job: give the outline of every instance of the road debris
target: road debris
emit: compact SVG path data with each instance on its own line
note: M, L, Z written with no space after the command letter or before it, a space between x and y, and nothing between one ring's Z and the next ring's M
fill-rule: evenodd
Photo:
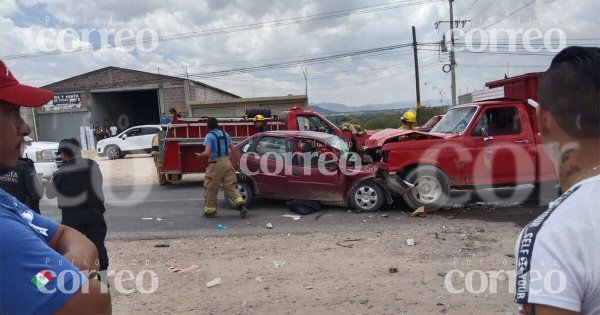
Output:
M343 247L349 248L353 248L353 245L351 244L343 244L343 242L351 242L362 241L365 239L345 239L347 240L343 240L336 243L336 245Z
M397 273L398 271L398 269L394 267L392 267L388 269L389 273Z
M273 269L278 269L286 265L288 263L285 261L273 261L273 266L272 264Z
M306 286L305 289L307 290L311 290L314 288L311 286Z
M302 219L301 218L301 216L299 215L295 215L283 214L285 215L281 215L284 217L293 219L294 221Z
M515 258L514 254L512 254L508 253L510 254L505 254L505 256L511 258Z
M209 288L223 284L222 278L218 277L206 283L206 287Z
M183 273L187 272L200 268L200 266L195 264L192 264L192 265L186 268L180 269L182 268L169 267L168 270L169 272L178 273Z
M154 247L159 248L166 248L171 246L168 244L157 244L155 245L154 246Z
M266 227L269 229L273 229L273 227L272 222L271 224L270 222L266 224Z
M255 280L257 282L262 282L263 280L262 281L263 276L258 276L260 277L256 277Z
M323 214L323 212L318 213L315 217L315 220L319 220Z
M385 213L380 215L382 217L389 217L389 214Z
M420 206L422 207L418 207L416 210L412 212L410 216L413 217L426 217L427 214L426 213L424 206Z
M141 218L141 220L153 220L153 218L151 217L147 217L145 218Z
M160 218L157 217L156 219L157 221L161 221L164 219Z
M216 227L218 228L216 229L226 229L226 226L222 224L218 224Z
M415 240L413 239L406 239L406 244L409 246L415 246Z

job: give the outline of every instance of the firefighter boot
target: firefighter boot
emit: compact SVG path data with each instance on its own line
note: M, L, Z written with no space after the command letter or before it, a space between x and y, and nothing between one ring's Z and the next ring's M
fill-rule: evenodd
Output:
M204 217L209 218L213 218L215 217L217 213L217 209L212 207L205 207L204 212Z

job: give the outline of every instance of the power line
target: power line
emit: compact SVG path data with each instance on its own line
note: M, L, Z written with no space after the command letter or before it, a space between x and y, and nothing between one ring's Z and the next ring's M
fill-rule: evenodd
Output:
M351 15L371 13L376 12L439 2L444 0L418 0L415 2L410 2L406 0L388 3L343 10L286 19L237 26L186 33L159 36L157 40L159 42L209 36L246 31L264 28L269 28L311 22L343 17ZM3 56L4 60L16 59L79 52L89 50L104 48L115 48L115 43L111 44L89 45L85 47L80 47L72 51L59 50L50 52L35 52L11 55ZM121 46L124 47L152 42L157 39L153 38L145 38L140 41L136 39L124 41Z
M213 71L190 74L190 77L199 78L219 76L236 73L246 73L273 69L312 64L335 60L350 57L363 55L409 47L412 45L410 44L401 44L392 46L382 47L345 53L326 56L286 62L276 63L258 66L224 70L217 71Z

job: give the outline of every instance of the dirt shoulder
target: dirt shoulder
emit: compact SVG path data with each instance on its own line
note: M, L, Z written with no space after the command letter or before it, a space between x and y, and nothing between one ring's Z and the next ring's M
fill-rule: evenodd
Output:
M387 228L374 231L348 231L310 234L212 237L168 240L128 241L109 241L107 245L112 261L110 269L116 272L127 270L144 277L143 287L129 294L118 293L113 283L113 310L120 314L155 314L178 313L223 314L424 314L438 313L459 314L476 314L517 313L509 289L509 281L505 276L480 278L483 272L514 269L513 258L506 256L512 252L514 241L521 228L510 222L500 223L465 220L448 220L448 224L427 226L427 220L423 220L413 228L402 230ZM465 277L471 270L482 270L471 273L474 277L472 288L480 294L470 293L466 290L461 294L451 294L447 288L459 290L466 288ZM147 295L141 292L151 289L151 275L143 270L150 270L157 274L158 286L155 292ZM200 265L198 269L183 273L168 272L169 267L185 268L195 264ZM222 278L223 284L207 289L206 283L218 277ZM457 269L451 274L452 286L445 285L446 273ZM124 289L136 289L132 280L124 283ZM411 247L406 244L406 238L414 238L416 245ZM397 268L397 273L390 273L389 268Z

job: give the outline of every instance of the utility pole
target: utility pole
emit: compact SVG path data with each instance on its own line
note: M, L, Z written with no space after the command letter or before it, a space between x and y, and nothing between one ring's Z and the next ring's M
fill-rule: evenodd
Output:
M450 12L450 21L451 39L450 60L451 74L451 78L452 106L456 106L456 73L455 75L456 68L454 38L454 27L453 4L453 0L449 0Z
M413 49L414 57L415 75L416 97L416 104L417 124L421 126L421 117L420 113L421 107L420 88L419 71L418 61L417 48L416 33L415 26L412 26Z
M307 84L307 80L308 72L307 67L303 67L301 68L302 70L305 82L305 96L308 96L307 91L308 87Z

